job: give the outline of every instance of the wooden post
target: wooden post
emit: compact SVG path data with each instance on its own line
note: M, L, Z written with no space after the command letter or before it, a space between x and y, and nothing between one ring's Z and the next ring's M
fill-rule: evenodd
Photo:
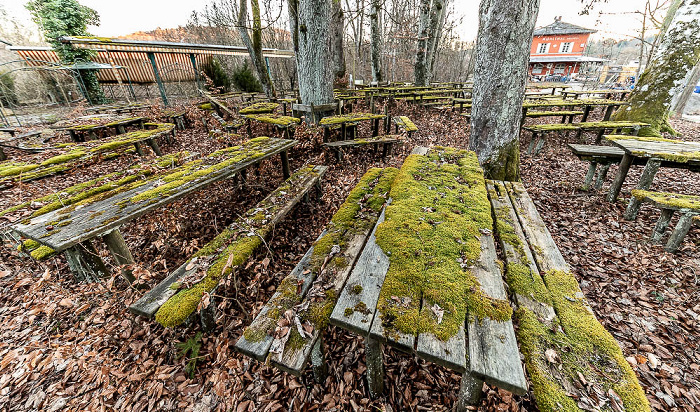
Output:
M539 139L535 148L534 152L534 156L537 156L543 148L545 140L544 137L544 135L545 137L544 132Z
M587 191L588 191L595 175L595 174L597 167L597 162L593 161L591 161L589 167L589 168L584 181L584 185L582 186L582 190Z
M581 122L586 122L586 121L591 110L591 106L589 105L585 105L583 115L581 119Z
M115 261L119 265L129 265L135 263L134 259L119 230L115 229L101 237L107 246ZM129 283L133 283L135 280L131 270L122 270L121 274Z
M660 167L661 160L657 158L653 158L648 160L643 172L637 185L636 188L640 190L646 190L650 187L655 175ZM624 215L625 220L635 220L642 202L638 198L632 197L629 202Z
M595 190L599 190L601 189L607 175L607 173L612 164L609 163L607 164L602 165L598 172L598 173L594 187Z
M474 406L478 405L482 397L483 381L470 375L469 372L464 372L462 376L459 392L456 409L457 412L462 412L467 411L469 406Z
M291 174L290 172L290 168L289 163L287 150L280 152L281 158L283 174L283 177L285 180L289 178Z
M314 377L315 382L321 384L325 382L327 374L327 368L326 363L324 357L324 350L323 335L321 334L314 344L310 357L311 358L312 370Z
M681 242L688 232L693 222L694 213L685 213L680 217L678 222L665 247L665 250L672 253L675 253L679 247Z
M65 250L66 257L69 267L78 281L98 281L100 278L109 276L109 272L104 263L98 254L96 249L88 239L70 248Z
M150 138L146 140L146 142L152 149L157 156L162 156L162 153L157 143L154 138Z
M200 320L203 333L210 333L215 330L216 326L216 321L217 317L216 310L216 304L215 300L214 295L216 288L209 293L209 303L207 307L201 308L200 313Z
M623 184L633 160L631 155L629 153L625 153L623 157L619 166L618 172L614 181L610 188L609 192L606 198L607 202L615 202L617 199L621 190Z
M2 147L0 145L0 161L3 161L7 159L7 156L4 151Z
M651 237L651 241L654 243L660 242L664 235L672 217L675 211L671 209L662 209L661 214L653 230Z
M144 153L141 146L139 142L135 142L134 145L135 148L137 153L141 156L144 156Z
M369 392L371 397L376 399L379 396L384 392L384 369L383 362L382 345L378 340L367 337L365 339L365 351L367 371L366 369Z
M603 121L609 121L612 114L614 110L615 106L613 105L608 105L606 109Z

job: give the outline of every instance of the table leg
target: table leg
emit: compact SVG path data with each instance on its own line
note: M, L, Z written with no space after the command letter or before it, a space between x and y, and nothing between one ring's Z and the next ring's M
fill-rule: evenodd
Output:
M610 190L606 198L607 202L615 202L617 199L621 190L621 188L627 175L632 162L632 157L629 153L625 153L621 161L617 175L610 188Z
M365 351L367 371L366 370L369 391L371 397L376 399L379 396L384 392L384 372L383 361L382 344L377 340L366 336L365 341Z
M661 161L660 159L653 158L648 161L637 185L635 189L646 190L650 187L654 177L660 167ZM627 220L635 220L642 202L638 198L632 197L625 212L624 217Z
M152 138L148 139L147 138L146 142L152 149L157 156L162 156L162 153L156 141Z
M679 247L683 239L687 234L691 226L692 226L694 214L690 213L686 213L681 216L674 230L665 247L665 250L672 253L675 253Z
M607 173L611 165L611 164L608 163L601 166L601 168L598 172L598 173L594 187L595 190L599 190L601 189L607 175Z
M608 105L610 106L607 106L603 120L604 121L609 121L613 112L614 108L614 106L612 105Z
M474 377L467 372L464 372L462 376L456 409L457 412L462 412L468 410L468 407L477 405L480 401L482 396L483 380Z
M590 163L588 171L585 177L584 184L581 190L588 191L594 178L597 167L597 162L594 161L590 162Z
M107 246L115 261L119 265L128 265L136 263L128 247L125 242L123 237L118 229L115 229L101 237ZM129 283L133 283L135 280L131 270L122 270L121 274Z
M290 172L290 168L289 164L288 155L287 151L283 151L279 154L281 155L282 169L283 173L283 177L285 180L289 178L291 174Z
M7 156L4 151L2 147L0 147L0 161L3 161L7 159Z
M202 327L202 331L206 333L210 333L216 329L216 321L217 317L216 304L214 295L217 288L215 287L209 294L209 303L206 307L202 307L200 311L200 322Z
M97 281L101 278L109 276L109 271L94 247L90 241L86 240L70 248L65 250L65 254L69 267L78 281Z
M656 224L651 236L651 240L654 244L660 242L664 235L672 217L675 211L671 209L662 209L661 214Z
M591 106L587 105L584 108L584 112L582 118L581 117L581 122L586 122L586 121L591 110Z
M135 148L137 153L141 156L144 156L144 154L141 146L139 142L135 142L134 145Z
M321 334L314 345L312 349L311 356L312 370L314 377L315 382L321 384L325 381L327 374L327 368L326 363L324 357L324 350L323 335Z

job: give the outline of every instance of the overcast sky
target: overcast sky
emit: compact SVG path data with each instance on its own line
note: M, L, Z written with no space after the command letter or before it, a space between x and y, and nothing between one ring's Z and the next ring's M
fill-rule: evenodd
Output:
M170 28L185 24L193 10L201 10L210 0L79 0L83 4L97 10L101 18L101 26L90 28L91 33L99 36L110 37L127 34L137 31L146 31L158 28ZM562 16L563 21L598 30L594 38L614 37L620 39L636 35L641 27L641 19L632 13L636 10L642 10L646 0L634 0L614 1L600 0L590 15L584 16L578 14L583 8L581 0L541 0L540 9L537 26L547 25L553 21L555 16ZM478 8L479 0L452 0L457 15L463 15L463 20L458 32L464 40L475 39L478 28ZM9 15L29 24L30 16L24 8L25 0L0 0L0 5L7 11ZM601 10L614 14L598 15Z

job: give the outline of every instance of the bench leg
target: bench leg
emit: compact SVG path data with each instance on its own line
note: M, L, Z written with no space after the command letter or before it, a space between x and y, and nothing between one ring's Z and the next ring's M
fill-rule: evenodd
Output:
M215 330L216 326L216 321L217 317L216 306L214 295L215 288L209 295L209 305L205 308L201 308L200 313L200 320L203 333L210 333Z
M584 183L582 187L582 190L587 191L589 190L595 174L597 167L597 162L593 161L591 161L589 167L589 168L585 177Z
M311 358L312 370L314 377L315 382L320 384L324 383L327 375L327 368L326 363L324 357L324 346L322 333L313 346L310 358Z
M539 139L536 146L534 150L534 156L540 155L539 154L543 147L545 142L544 135L542 135Z
M651 237L651 241L654 243L659 243L663 237L674 213L674 210L670 209L662 209L661 214L653 230Z
M102 236L103 240L107 246L115 261L119 265L129 265L135 263L134 259L119 230L116 229ZM122 270L121 274L129 283L133 283L135 279L131 270Z
M607 163L609 164L602 165L598 172L595 183L594 188L596 191L601 189L607 175L608 171L611 166L611 164Z
M7 159L7 157L2 147L0 147L0 161L3 161Z
M581 122L586 122L587 119L591 110L591 106L587 106L589 105L585 106L583 115L581 119Z
M367 371L367 379L370 396L375 399L383 393L384 389L384 371L383 360L382 345L378 340L367 337L365 339L365 351Z
M465 372L462 376L456 409L457 412L463 412L467 410L469 406L475 406L480 402L482 395L483 381L470 375L469 372Z
M607 202L615 202L617 199L621 190L621 188L627 175L632 162L632 157L629 153L625 153L621 161L617 175L613 183L610 188L608 195L606 197Z
M660 159L655 159L653 158L648 160L647 164L641 176L636 188L640 190L646 190L650 187L654 177L658 170L661 163ZM635 220L642 202L638 198L632 197L629 202L624 215L625 220Z
M289 178L291 174L290 169L287 150L280 152L281 157L283 176L285 180Z
M528 146L527 153L528 155L532 155L533 150L537 139L537 133L533 133L532 136L531 140Z
M342 161L342 150L338 147L334 149L335 155L337 161L340 162Z
M139 142L135 142L134 145L136 151L140 156L144 156L144 153L142 148Z
M694 214L686 213L681 216L664 249L669 252L674 253L678 250L683 239L686 236L692 225L693 221Z
M603 129L598 132L596 137L595 144L600 144L601 141L604 134L604 129ZM615 134L614 131L613 134Z
M77 281L89 281L93 282L97 281L101 278L109 276L109 271L94 247L90 241L88 240L83 242L65 250L65 255L70 269L75 276Z
M155 140L156 139L151 138L149 139L147 139L146 142L152 149L157 156L162 156L162 153L159 147L159 146Z
M612 114L614 110L614 106L612 105L611 105L607 107L605 113L603 120L604 121L609 121Z

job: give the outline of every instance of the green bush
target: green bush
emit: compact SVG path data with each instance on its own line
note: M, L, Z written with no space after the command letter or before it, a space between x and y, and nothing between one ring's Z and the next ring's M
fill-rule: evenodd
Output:
M15 105L19 102L16 94L14 80L11 74L9 74L6 72L0 72L0 99L4 105Z
M217 59L213 58L210 61L203 65L202 70L207 79L207 85L211 90L225 93L230 91L231 84L231 80Z
M232 82L235 88L241 91L246 92L261 92L263 91L261 83L259 81L251 70L247 60L246 60L242 66L237 67L234 71L232 75Z

